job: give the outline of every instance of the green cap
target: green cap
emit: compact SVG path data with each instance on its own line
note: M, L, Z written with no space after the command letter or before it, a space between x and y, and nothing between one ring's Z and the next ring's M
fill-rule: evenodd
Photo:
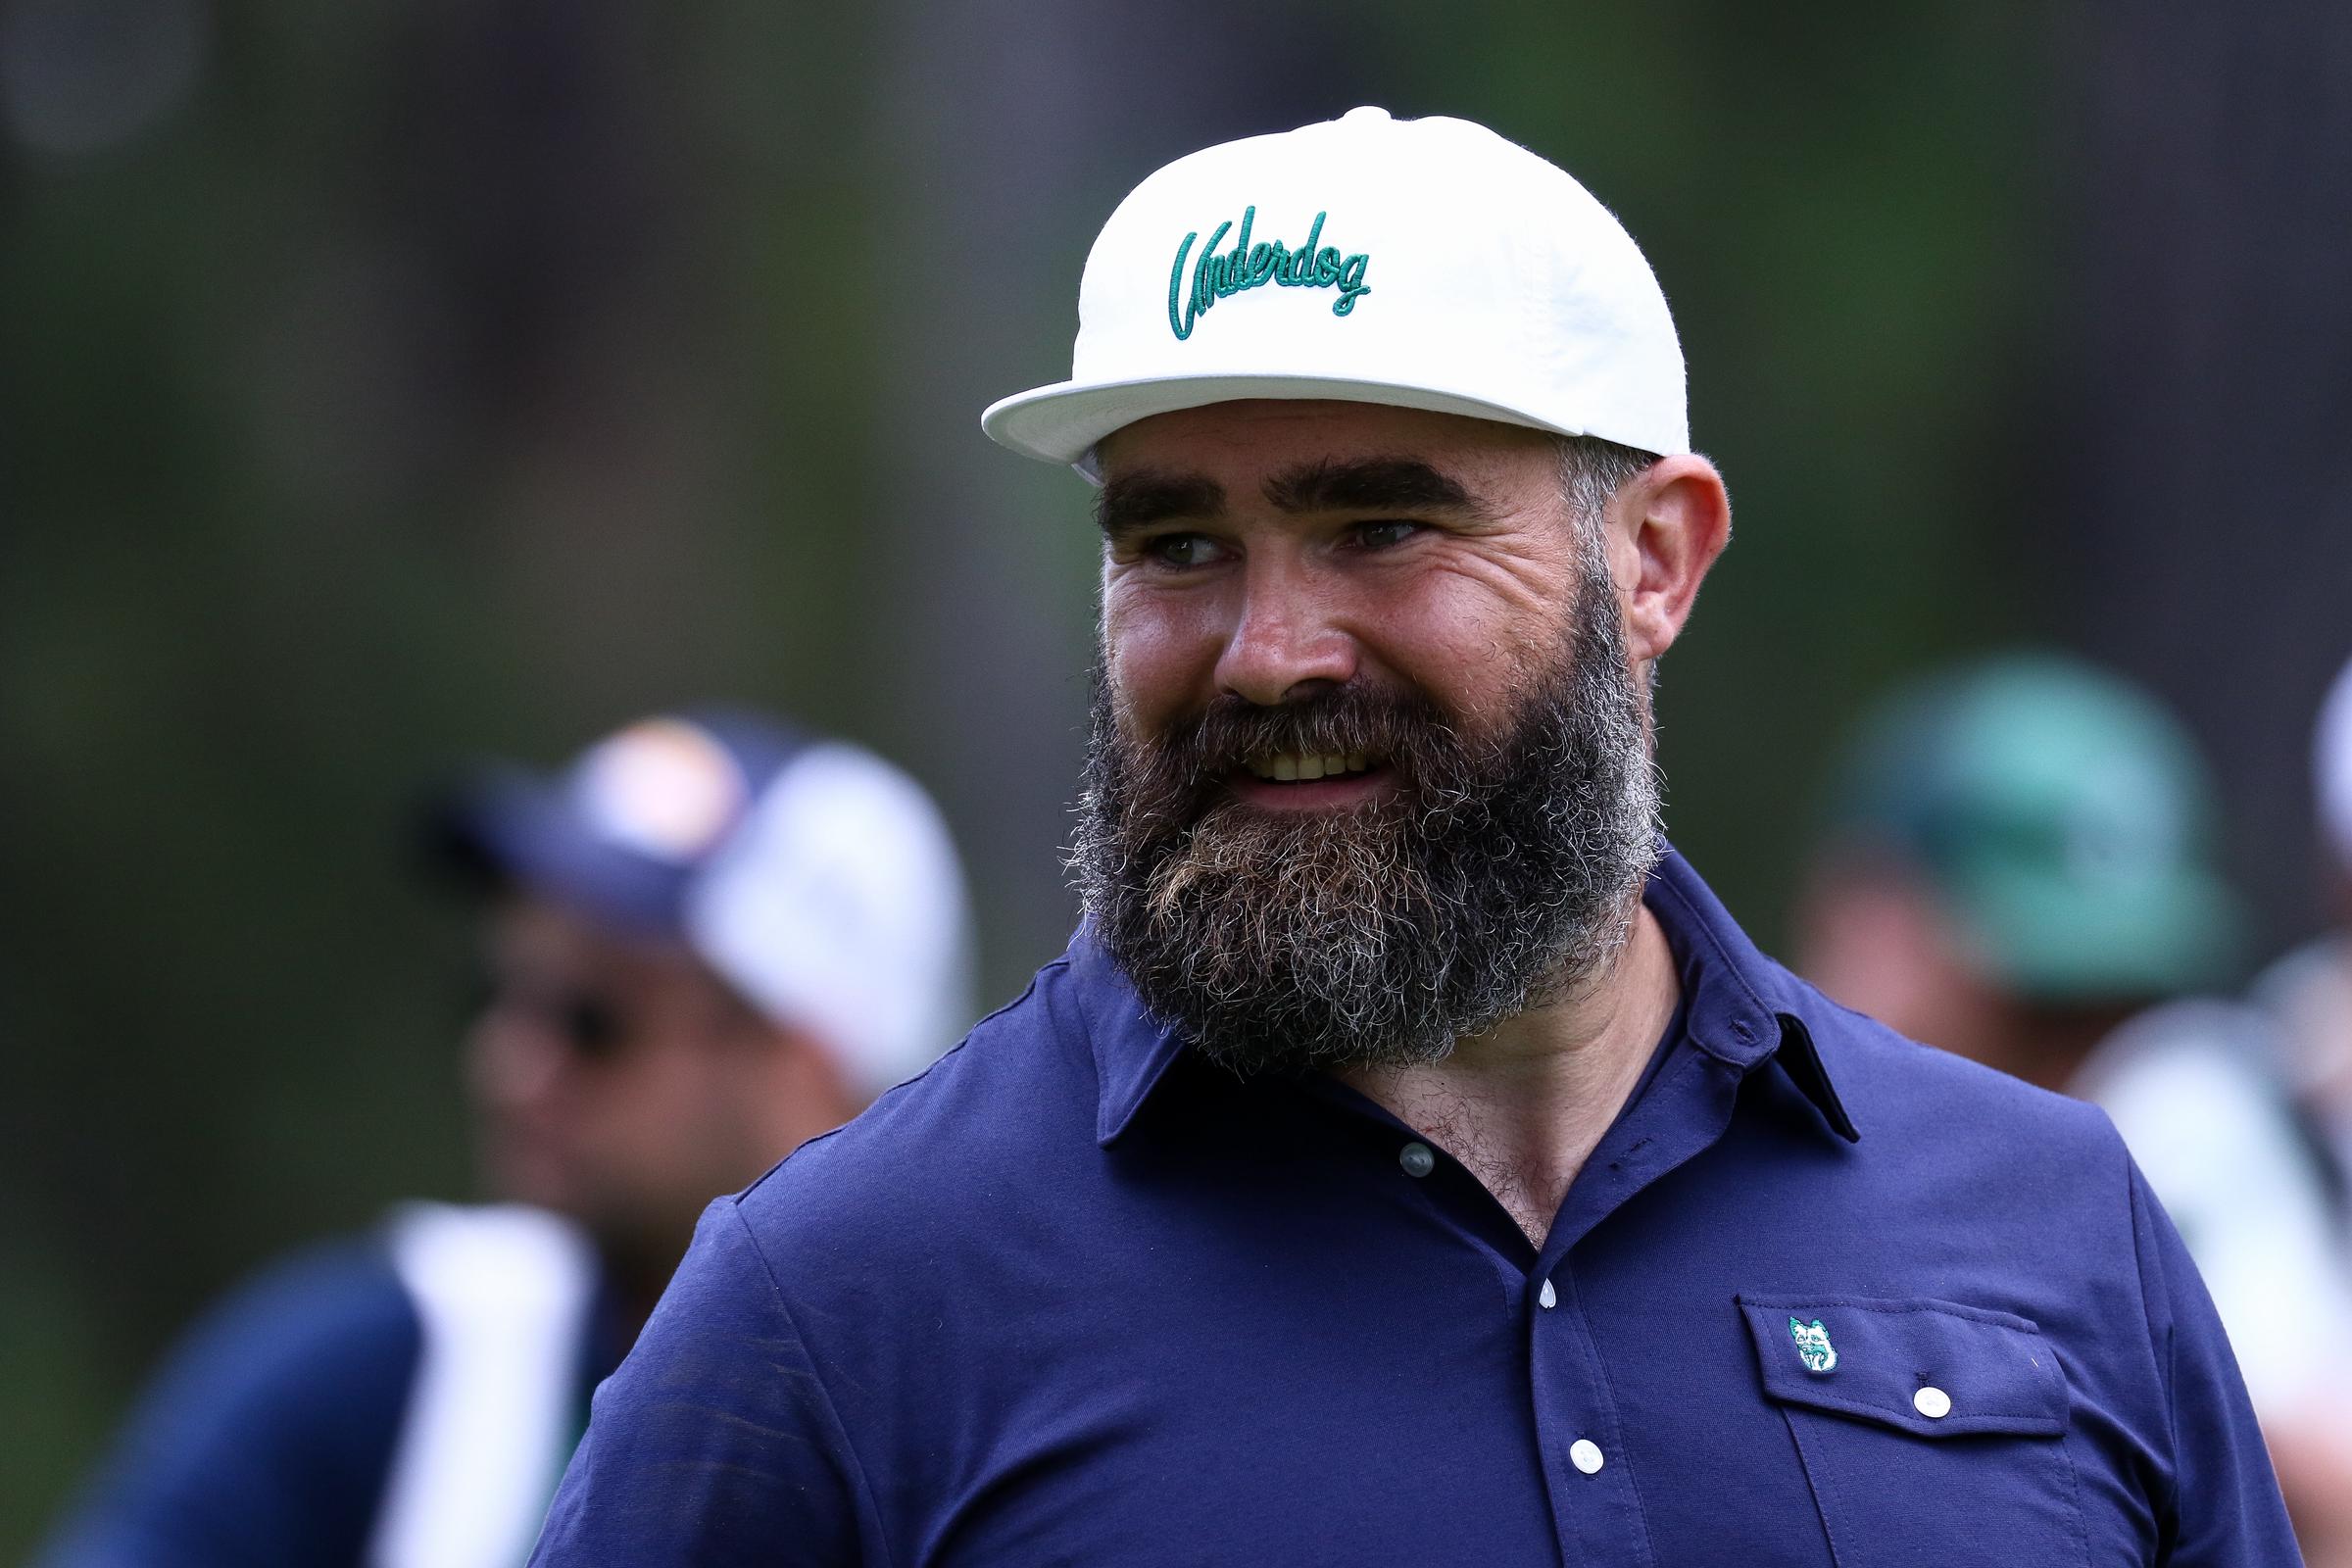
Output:
M1834 807L1836 835L1889 851L1927 875L2006 987L2046 1002L2123 1001L2171 995L2226 978L2240 937L2240 911L2211 864L2212 794L2201 760L2185 732L2154 700L2114 676L2076 661L2047 655L2006 655L1936 675L1898 691L1866 720L1840 773Z

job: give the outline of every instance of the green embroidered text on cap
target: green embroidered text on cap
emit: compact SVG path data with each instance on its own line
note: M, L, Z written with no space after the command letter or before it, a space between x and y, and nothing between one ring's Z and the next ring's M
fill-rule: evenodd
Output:
M1347 318L1370 287L1363 281L1370 258L1365 252L1343 256L1336 247L1318 245L1327 214L1318 211L1302 245L1293 250L1278 240L1250 243L1255 208L1246 207L1233 250L1219 254L1217 247L1234 224L1229 219L1218 225L1198 257L1188 297L1184 283L1186 263L1199 232L1188 232L1180 243L1171 270L1168 294L1168 320L1178 341L1189 339L1200 317L1225 297L1271 282L1284 287L1336 287L1340 292L1331 314Z
M1838 1363L1838 1354L1821 1320L1815 1319L1808 1325L1791 1316L1788 1321L1789 1330L1802 1362L1809 1373L1825 1374L1834 1370Z

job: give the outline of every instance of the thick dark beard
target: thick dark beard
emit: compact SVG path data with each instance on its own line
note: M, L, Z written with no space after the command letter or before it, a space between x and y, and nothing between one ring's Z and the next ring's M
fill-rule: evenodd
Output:
M1121 735L1102 668L1096 667L1092 738L1070 868L1100 942L1129 977L1146 1006L1210 1057L1243 1072L1407 1065L1440 1059L1460 1040L1590 983L1622 948L1661 840L1644 699L1628 667L1618 603L1594 530L1587 528L1577 593L1555 665L1530 673L1514 719L1493 738L1465 737L1426 697L1345 686L1280 709L1224 697L1183 726L1148 739ZM1249 756L1364 752L1387 762L1398 787L1387 798L1346 812L1270 813L1242 805L1222 782Z

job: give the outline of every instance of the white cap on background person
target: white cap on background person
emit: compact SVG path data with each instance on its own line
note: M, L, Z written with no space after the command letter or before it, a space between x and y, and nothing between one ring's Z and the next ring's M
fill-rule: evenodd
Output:
M848 1086L865 1098L920 1072L969 1027L973 961L968 904L957 854L936 807L913 779L866 750L843 741L813 737L740 710L711 710L644 719L598 743L553 778L511 767L491 768L438 802L430 822L439 855L475 875L528 890L635 934L677 939L771 1020L808 1032L837 1060Z

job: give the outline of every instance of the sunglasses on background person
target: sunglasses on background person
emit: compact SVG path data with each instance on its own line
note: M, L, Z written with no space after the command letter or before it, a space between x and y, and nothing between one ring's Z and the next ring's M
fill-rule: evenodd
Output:
M524 977L484 970L470 978L462 1015L468 1024L493 1012L522 1017L563 1044L571 1059L583 1066L607 1065L621 1056L641 1032L635 1012L613 997L585 987L534 982Z

